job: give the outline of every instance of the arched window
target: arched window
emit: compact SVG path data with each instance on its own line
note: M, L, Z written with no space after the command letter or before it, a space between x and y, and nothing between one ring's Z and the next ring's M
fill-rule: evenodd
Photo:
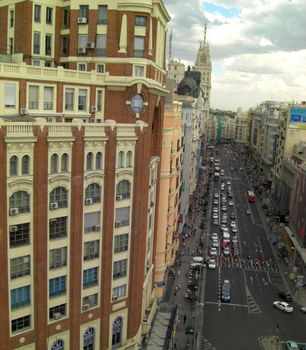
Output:
M121 150L118 154L118 156L117 167L120 168L124 167L124 152L122 151Z
M83 343L83 350L94 350L95 331L96 330L92 327L89 327L85 332L84 334Z
M101 187L100 185L96 183L91 183L93 184L88 185L85 191L85 204L91 204L87 201L90 199L91 203L97 203L101 202Z
M50 194L50 209L64 208L68 206L68 190L63 187L55 187Z
M30 196L27 192L23 191L19 191L14 193L13 193L9 200L9 208L11 209L18 208L18 212L21 213L25 213L30 211Z
M64 341L61 339L56 339L58 340L54 341L51 347L51 350L64 350Z
M87 154L86 161L86 170L93 170L93 154L94 153L90 152Z
M68 172L68 163L69 157L67 153L64 153L61 158L61 172Z
M100 152L99 151L96 155L96 170L101 170L102 168L102 153Z
M126 167L132 167L132 152L130 151L128 151L126 157Z
M12 156L10 159L10 176L17 176L18 174L18 157L16 156Z
M130 194L131 186L130 182L127 180L123 180L119 182L117 186L116 197L117 200L125 199L130 198Z
M22 161L22 175L29 175L30 167L30 157L28 155L24 155L26 156L23 156Z
M57 173L58 171L58 155L56 154L52 154L51 159L51 173Z
M122 325L123 321L122 317L118 316L114 321L112 327L112 349L117 348L121 346L121 337Z

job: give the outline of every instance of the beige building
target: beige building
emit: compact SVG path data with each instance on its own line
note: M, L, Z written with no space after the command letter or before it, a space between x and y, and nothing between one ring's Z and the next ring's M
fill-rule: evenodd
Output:
M168 64L168 70L167 74L169 78L169 79L173 79L175 83L174 88L175 92L178 85L184 77L185 69L185 65L179 61L175 60L171 60Z
M250 144L249 143L250 133L250 120L247 113L239 112L238 112L235 119L235 142L239 144L246 145Z

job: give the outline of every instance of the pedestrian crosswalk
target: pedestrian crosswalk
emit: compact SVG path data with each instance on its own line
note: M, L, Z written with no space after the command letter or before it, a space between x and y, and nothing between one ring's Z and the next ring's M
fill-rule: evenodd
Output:
M216 350L216 349L206 338L202 337L201 338L201 342L200 349L207 350Z
M250 295L248 295L247 298L248 308L248 312L251 314L256 314L261 313L261 310L257 303L255 302L254 298Z
M277 264L266 261L259 262L258 260L254 259L249 259L247 260L239 258L241 257L237 257L229 256L230 257L219 256L218 259L219 266L222 268L224 267L235 268L241 268L247 271L265 271L271 273L279 274L279 272Z

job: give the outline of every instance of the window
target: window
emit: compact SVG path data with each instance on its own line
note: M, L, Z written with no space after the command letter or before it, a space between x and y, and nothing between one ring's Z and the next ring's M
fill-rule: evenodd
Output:
M107 13L108 9L107 5L99 5L98 8L98 24L107 24Z
M87 90L83 89L79 89L78 102L78 110L81 111L86 111L87 94Z
M116 208L116 212L115 227L118 227L125 226L129 225L129 219L130 207L125 207L123 208Z
M30 161L30 157L28 155L24 155L22 158L22 175L29 175Z
M48 34L46 34L45 39L45 55L51 55L52 47L52 35Z
M86 170L93 170L93 154L94 153L90 152L88 154L87 152L86 161Z
M125 259L118 261L114 262L113 267L113 279L116 279L124 277L127 275L127 259Z
M95 342L95 330L93 327L89 327L85 332L84 334L83 341L83 350L94 350Z
M126 157L126 167L132 167L132 152L130 151L128 151Z
M118 154L117 167L119 168L123 168L124 166L124 152L122 151L121 150Z
M40 32L34 32L33 45L34 45L33 48L33 53L36 54L40 54Z
M18 213L26 213L30 211L30 196L27 192L23 191L19 191L14 193L13 193L9 200L9 209L18 208Z
M55 187L50 194L50 209L65 208L68 206L68 192L66 188L62 187Z
M49 251L49 269L55 269L67 266L67 247L63 247L59 248L53 249Z
M60 217L58 218L49 220L49 233L50 239L55 239L65 237L67 236L67 217Z
M98 88L97 93L97 108L98 112L102 112L103 100L103 90L99 90Z
M9 38L9 54L13 54L14 52L14 38Z
M70 88L66 88L65 91L65 110L73 111L74 109L74 89Z
M105 34L97 34L96 37L96 56L106 56L106 40L107 38Z
M84 231L85 233L95 231L100 231L100 212L91 212L93 213L89 213L85 214L84 221Z
M104 73L105 71L105 65L103 64L97 64L96 67L96 71L99 73Z
M53 342L51 349L52 350L62 350L66 349L64 347L64 341L61 339L57 339L57 340Z
M116 235L114 239L115 239L114 244L114 253L117 253L121 252L129 250L128 249L128 234L122 234L120 235Z
M14 279L25 276L30 275L30 255L26 255L26 256L19 257L10 259L10 278L13 279Z
M63 13L63 27L65 28L69 27L69 8L64 8Z
M29 328L31 327L31 317L30 315L26 315L26 316L21 317L17 319L11 321L11 329L12 333L18 332Z
M30 244L30 223L22 223L24 224L12 225L9 227L10 239L10 248L12 248Z
M40 61L38 60L33 60L32 63L33 66L40 66Z
M96 170L101 170L102 168L102 153L100 152L99 151L96 155Z
M92 203L100 203L101 201L101 187L100 185L96 183L91 183L93 184L88 185L85 191L85 205L86 203L86 199L89 199L89 197L92 201Z
M87 47L88 39L88 35L86 34L79 34L78 37L78 49L82 49L80 48L86 49Z
M123 321L122 317L118 316L113 322L112 329L112 349L120 347L121 343L121 332Z
M5 83L4 86L4 104L5 108L16 108L16 86L15 84Z
M10 159L10 176L17 176L18 174L18 157L16 156L12 156Z
M27 286L21 287L14 289L11 290L11 310L21 308L25 306L30 304L30 287L29 285Z
M134 66L134 75L136 76L143 77L144 75L144 66Z
M61 276L49 280L49 296L50 298L59 296L60 295L66 294L66 276Z
M130 191L131 185L129 181L127 180L123 180L118 183L116 191L116 199L118 200L130 198Z
M87 5L80 5L80 17L83 17L88 18L89 6Z
M61 172L68 172L68 167L69 157L67 153L64 153L61 158Z
M98 305L98 294L92 294L94 295L90 295L83 298L83 310L86 310L90 308L94 307Z
M146 17L144 16L135 16L135 26L146 26Z
M51 159L51 173L57 173L58 171L58 155L56 154L52 154Z
M41 6L39 5L34 5L34 21L36 22L40 22L41 20Z
M10 10L10 21L9 19L10 23L10 28L14 27L14 11L12 10Z
M38 109L39 103L39 87L37 86L31 86L30 84L29 89L29 100L28 105L29 103L29 109Z
M69 50L69 37L65 36L63 36L62 39L62 54L66 56L67 54L68 56Z
M145 37L139 36L135 36L134 39L134 57L144 57L144 51Z
M47 7L46 10L46 23L48 24L52 24L53 18L53 8Z
M56 306L49 309L49 319L52 320L56 320L61 318L66 315L66 304L62 304L57 306ZM57 347L53 349L62 349Z
M44 110L53 110L53 104L54 88L52 87L44 87Z
M126 285L123 285L113 288L112 293L112 299L115 300L126 296Z
M94 241L85 242L84 244L84 261L95 259L99 257L99 240L96 240Z
M78 70L81 71L86 71L86 64L84 63L79 63L78 66Z
M98 267L94 267L94 268L87 269L83 271L83 288L88 288L98 284Z

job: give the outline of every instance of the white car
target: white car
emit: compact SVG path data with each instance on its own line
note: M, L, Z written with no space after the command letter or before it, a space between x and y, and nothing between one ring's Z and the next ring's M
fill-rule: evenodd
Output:
M237 233L238 231L237 227L235 226L233 226L232 229L232 233Z
M214 205L218 205L219 201L218 203L218 199L214 199L213 203Z
M219 194L217 192L215 193L214 194L214 198L219 198Z
M211 236L212 241L213 240L218 239L218 234L216 233L212 233Z
M227 207L226 206L222 206L221 210L223 211L227 211Z
M274 301L273 304L273 306L279 309L288 313L292 313L293 311L293 307L289 304L285 302L281 301Z
M225 228L227 228L225 224L221 224L220 228L222 232Z
M235 221L231 221L230 226L232 227L236 226L236 222Z
M231 182L229 181L227 181L227 185L230 186L231 184Z
M213 213L213 219L218 219L218 214L217 213Z
M209 259L208 264L208 268L211 269L215 269L216 267L216 261L213 259Z
M212 247L218 248L219 247L219 243L218 239L214 239L212 242Z
M217 249L214 247L213 246L210 250L210 255L213 256L217 256Z
M218 213L218 211L219 211L217 207L214 207L213 209L213 213Z
M235 205L234 204L234 202L233 201L229 201L228 205L231 206Z
M223 233L228 234L229 234L229 230L226 226L223 230Z
M228 256L230 253L230 248L229 247L225 247L223 251L224 256Z

